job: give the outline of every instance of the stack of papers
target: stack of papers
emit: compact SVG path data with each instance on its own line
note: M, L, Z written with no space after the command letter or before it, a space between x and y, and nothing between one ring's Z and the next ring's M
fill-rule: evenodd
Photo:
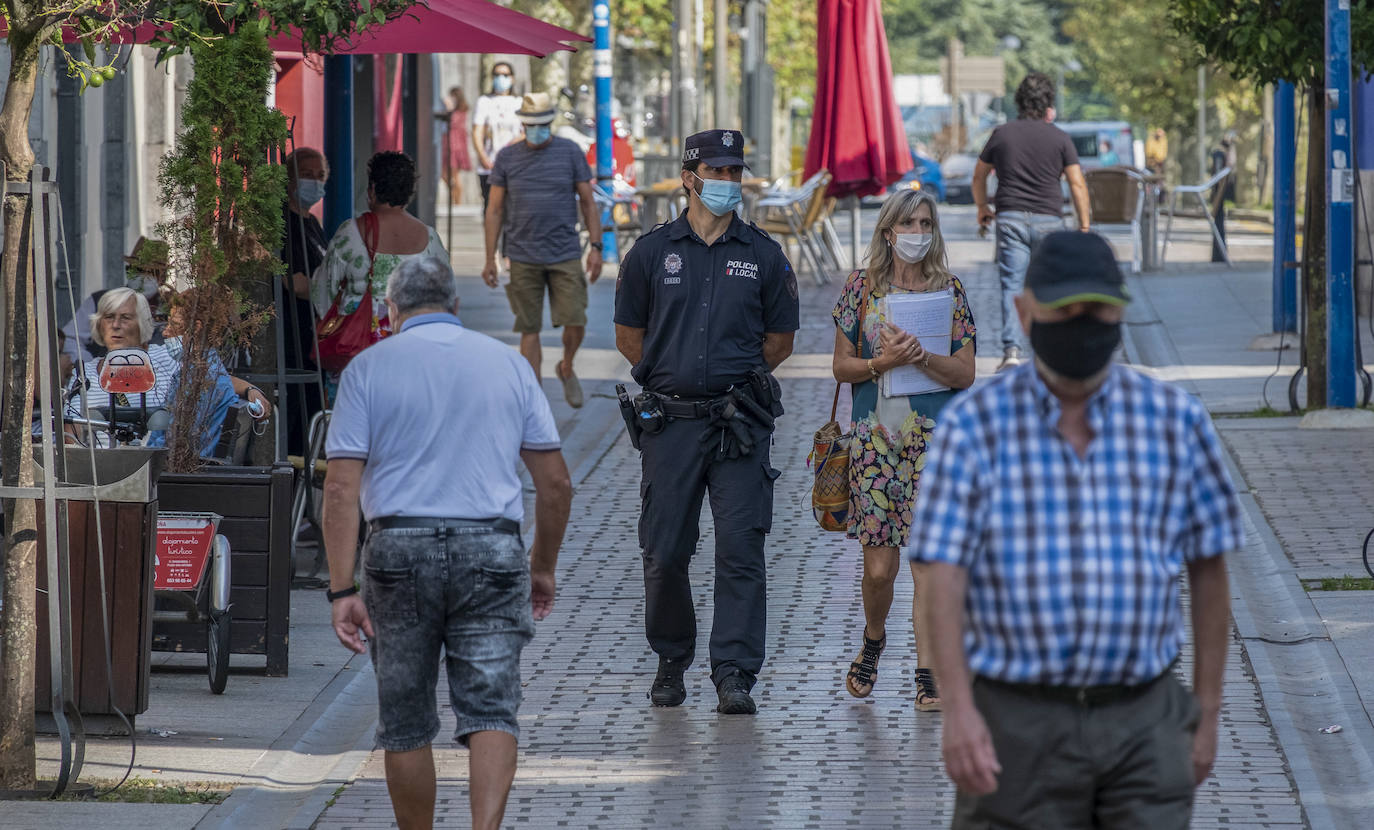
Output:
M884 297L886 321L915 336L925 350L933 355L946 356L950 355L953 305L953 288L944 291L927 293L892 294ZM914 365L904 365L883 373L879 387L885 397L908 396L948 390L949 387L933 379Z

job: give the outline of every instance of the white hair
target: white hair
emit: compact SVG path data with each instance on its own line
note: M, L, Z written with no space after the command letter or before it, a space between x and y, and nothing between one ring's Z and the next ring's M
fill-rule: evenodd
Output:
M154 333L154 325L149 304L145 296L141 293L126 287L121 287L105 291L98 302L96 312L90 316L89 322L92 340L102 348L106 345L100 332L100 322L102 317L116 312L131 300L135 302L135 311L139 328L139 345L148 343Z
M431 256L426 256L405 261L390 277L387 288L386 297L395 305L398 312L404 314L416 309L431 308L452 309L458 298L457 280L451 268L446 262Z

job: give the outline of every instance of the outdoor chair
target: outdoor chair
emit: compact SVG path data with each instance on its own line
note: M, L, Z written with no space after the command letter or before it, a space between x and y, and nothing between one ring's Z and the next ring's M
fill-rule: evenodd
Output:
M761 212L758 226L769 234L779 238L784 245L795 240L803 258L809 265L819 286L828 283L827 255L833 258L833 254L827 251L822 231L827 200L826 191L832 176L826 169L815 174L799 188L766 195L760 198L756 206Z
M1144 209L1147 185L1141 172L1133 168L1124 166L1112 166L1086 171L1085 176L1090 201L1091 225L1095 228L1105 225L1130 227L1132 248L1131 271L1138 274L1141 270L1142 244L1141 220Z
M615 232L618 251L622 257L643 231L640 205L635 197L619 192L607 193L600 184L594 183L592 189L597 206L603 210L609 208L612 219L612 228ZM583 248L585 252L586 245L584 240Z
M1170 189L1166 210L1168 215L1160 259L1161 264L1165 261L1175 210L1187 196L1194 196L1209 226L1214 240L1228 265L1232 263L1226 243L1222 237L1213 217L1214 210L1219 207L1222 191L1221 184L1231 175L1232 169L1226 166L1200 185L1177 186ZM1210 203L1204 194L1216 187L1216 191Z

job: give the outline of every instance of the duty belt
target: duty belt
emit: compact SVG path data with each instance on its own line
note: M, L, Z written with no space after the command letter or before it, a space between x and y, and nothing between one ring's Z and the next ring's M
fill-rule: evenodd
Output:
M434 529L437 536L443 530L487 529L500 533L518 535L520 531L520 524L512 519L502 517L482 519L388 516L376 518L368 523L372 532L393 529Z
M709 405L717 398L687 399L664 396L654 393L659 399L661 409L664 415L671 418L686 419L700 419L709 417Z

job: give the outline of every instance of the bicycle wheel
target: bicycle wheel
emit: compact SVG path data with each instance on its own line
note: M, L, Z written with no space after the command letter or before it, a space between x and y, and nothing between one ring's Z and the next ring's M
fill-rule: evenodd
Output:
M207 626L207 663L210 688L213 694L222 694L226 688L229 666L231 618L230 612L226 610L222 612L210 612Z

